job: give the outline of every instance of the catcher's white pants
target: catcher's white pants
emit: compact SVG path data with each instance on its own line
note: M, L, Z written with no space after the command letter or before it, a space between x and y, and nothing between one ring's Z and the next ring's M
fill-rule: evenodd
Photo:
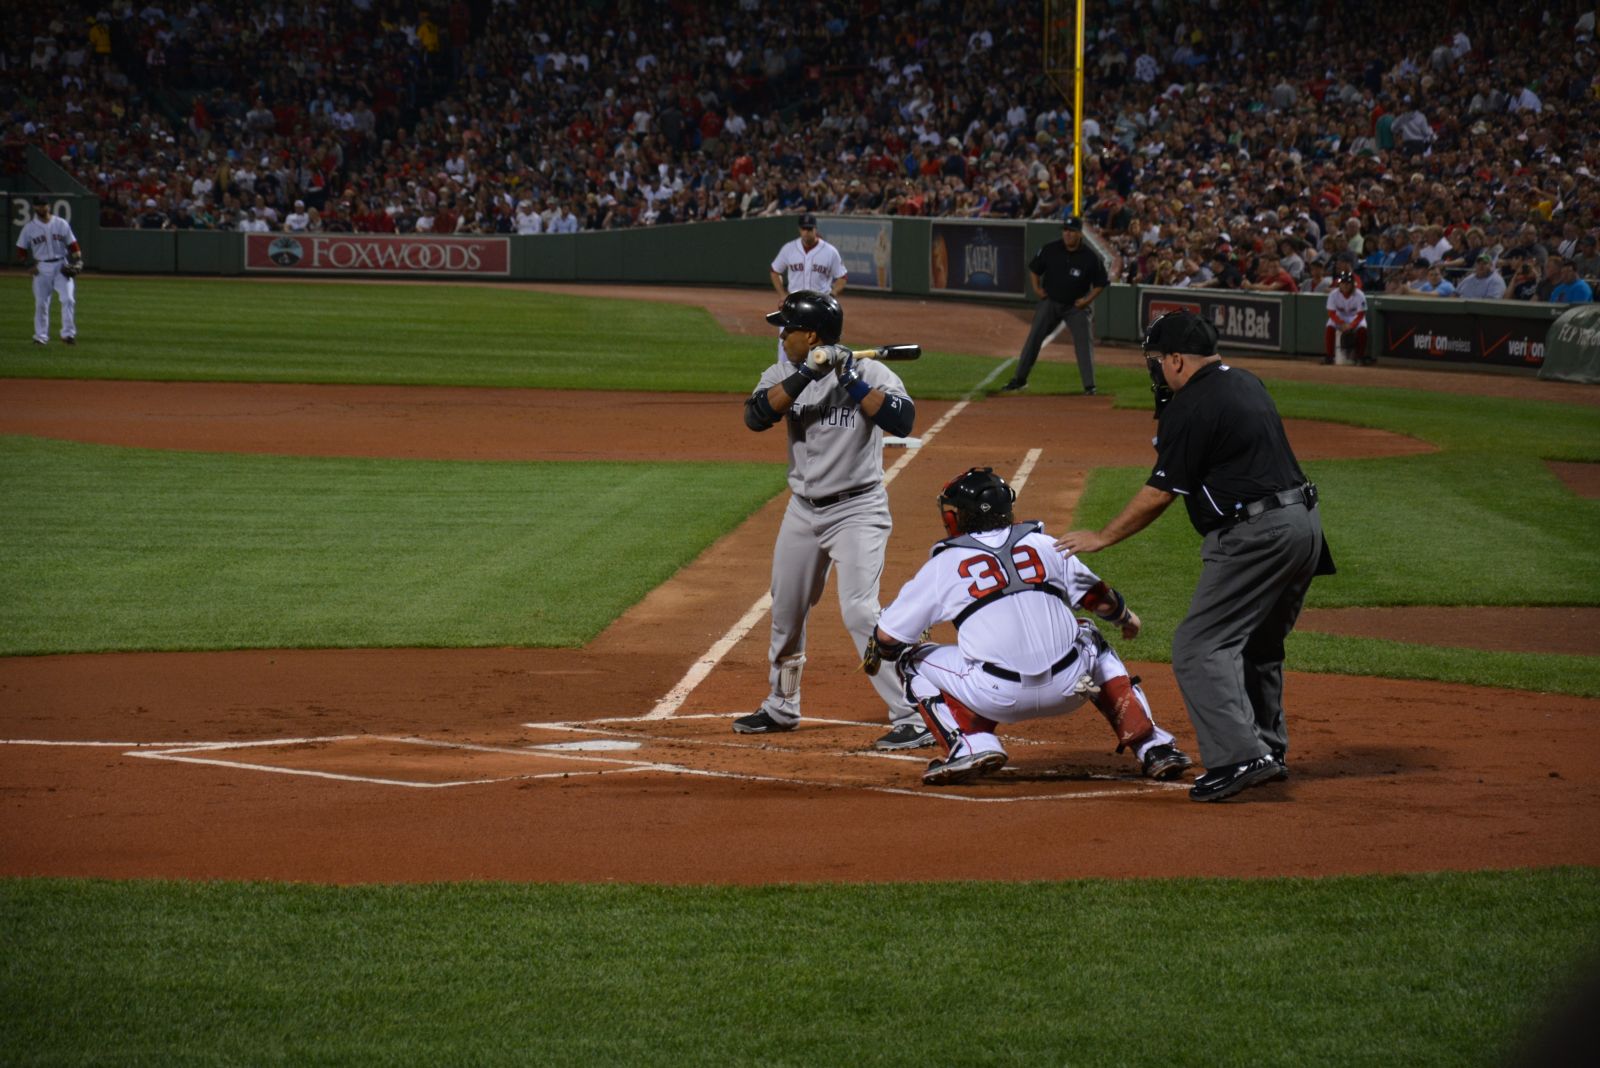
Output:
M1092 698L1106 681L1129 673L1117 653L1094 632L1094 625L1080 621L1076 661L1059 673L1023 677L1016 681L998 677L984 670L981 662L967 657L957 645L939 645L927 650L903 669L910 693L927 707L949 734L961 731L961 751L950 754L953 759L971 751L1005 751L996 735L987 731L962 731L959 721L939 698L947 694L977 715L1000 724L1068 714ZM1140 759L1151 746L1173 743L1174 737L1157 724L1141 694L1139 698L1155 730L1136 749Z
M38 262L38 273L33 276L33 290L35 299L34 340L43 343L48 341L50 304L54 295L59 295L61 306L61 339L73 338L76 334L75 313L75 280L61 273L64 261Z

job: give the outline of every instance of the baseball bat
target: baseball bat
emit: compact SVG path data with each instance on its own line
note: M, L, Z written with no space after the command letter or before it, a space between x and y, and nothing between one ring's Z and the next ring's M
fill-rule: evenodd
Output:
M866 349L856 349L851 352L856 359L874 359L887 362L900 362L916 360L922 356L922 350L920 344L892 344Z

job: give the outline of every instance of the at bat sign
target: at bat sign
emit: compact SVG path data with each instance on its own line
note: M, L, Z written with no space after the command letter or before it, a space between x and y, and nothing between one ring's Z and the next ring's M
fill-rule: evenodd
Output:
M892 344L870 348L853 350L853 356L857 359L873 359L889 362L897 362L917 360L922 356L922 350L920 344Z

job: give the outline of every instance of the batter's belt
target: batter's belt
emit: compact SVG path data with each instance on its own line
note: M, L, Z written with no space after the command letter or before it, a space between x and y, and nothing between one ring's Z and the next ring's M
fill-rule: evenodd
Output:
M796 498L816 509L826 508L850 499L867 494L876 489L876 484L847 490L835 494L819 497L808 497L794 493Z

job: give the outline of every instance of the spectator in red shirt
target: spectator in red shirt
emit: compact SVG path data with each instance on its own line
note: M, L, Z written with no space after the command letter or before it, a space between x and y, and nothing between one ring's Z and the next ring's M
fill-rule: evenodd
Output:
M1256 281L1247 280L1242 283L1242 288L1246 290L1293 293L1298 292L1298 285L1288 272L1283 269L1277 257L1271 255L1262 257L1260 270Z

